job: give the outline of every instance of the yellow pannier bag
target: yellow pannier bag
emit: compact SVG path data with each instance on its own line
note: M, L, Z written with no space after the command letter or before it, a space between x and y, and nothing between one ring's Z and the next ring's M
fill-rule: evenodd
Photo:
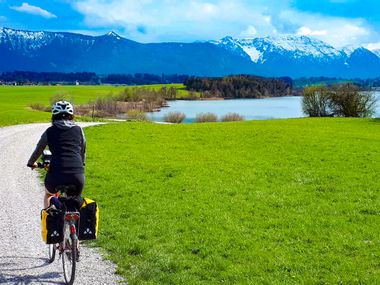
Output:
M42 211L41 209L41 228L42 238L45 243L50 244L58 243L63 241L63 234L64 216L62 211L57 211L53 213L55 214L50 214L45 210L47 209L43 209Z
M99 222L99 208L94 200L88 198L84 198L80 210L79 232L78 236L79 240L89 240L96 239L97 237Z

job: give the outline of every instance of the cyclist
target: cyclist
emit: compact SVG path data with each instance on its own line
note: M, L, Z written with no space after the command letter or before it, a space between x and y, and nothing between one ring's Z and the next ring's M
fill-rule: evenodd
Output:
M84 172L86 145L85 137L82 128L74 123L74 109L72 103L65 101L59 101L52 105L52 125L42 135L38 143L27 164L27 166L33 169L39 167L36 162L47 145L52 154L49 168L45 180L45 184L46 190L44 198L44 209L52 205L59 207L60 203L54 195L57 191L57 186L64 185L75 185L74 193L68 193L69 196L80 196L83 190L85 179Z

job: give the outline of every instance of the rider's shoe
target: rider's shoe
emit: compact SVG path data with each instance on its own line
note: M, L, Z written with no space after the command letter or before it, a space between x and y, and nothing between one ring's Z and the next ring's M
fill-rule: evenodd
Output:
M51 205L49 206L45 209L48 214L52 216L56 215L58 213L58 209L54 206L56 205Z
M57 197L54 196L50 198L49 203L50 205L54 205L56 209L62 209L62 204Z

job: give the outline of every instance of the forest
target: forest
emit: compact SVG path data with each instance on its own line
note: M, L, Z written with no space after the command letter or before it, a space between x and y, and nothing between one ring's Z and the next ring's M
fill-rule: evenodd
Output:
M201 93L201 98L256 98L275 97L292 95L293 86L292 79L288 77L278 78L268 78L246 75L236 75L220 78L209 78L191 77L184 81L187 90Z
M155 84L183 83L188 77L187 75L165 74L160 75L143 73L129 74L115 74L101 75L91 72L78 72L72 73L50 72L41 72L19 71L13 71L11 72L6 72L0 73L0 84L34 85L64 84L71 85L78 83L89 85L112 84L138 85Z

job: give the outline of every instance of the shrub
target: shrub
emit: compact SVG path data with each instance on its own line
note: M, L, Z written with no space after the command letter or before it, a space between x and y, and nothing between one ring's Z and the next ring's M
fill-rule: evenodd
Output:
M29 104L29 107L34 110L49 112L51 110L50 107L46 107L46 106L40 103L33 103Z
M74 102L73 98L70 94L65 91L61 91L57 92L51 97L49 101L50 101L50 105L52 105L56 102L61 101L68 101L73 104L74 104Z
M148 117L146 113L142 111L134 109L132 109L127 112L127 118L130 120L144 121L148 121Z
M330 98L330 102L331 108L336 116L351 117L368 117L373 115L375 110L376 104L376 99L373 94L368 92L366 93L360 92L358 87L356 85L349 83L345 84L335 85L332 88L332 92Z
M92 102L93 109L97 115L98 116L106 116L115 115L119 113L119 111L117 103L111 95L107 96L109 97L99 97Z
M163 118L165 122L176 123L182 123L186 117L184 113L178 112L170 112L163 116L165 117Z
M245 118L237 113L229 113L227 114L223 116L222 115L221 121L224 122L236 121L240 121L245 120L243 119Z
M368 117L374 114L376 103L376 98L372 93L366 92L368 93L361 92L357 86L351 83L347 83L345 84L337 84L329 88L325 86L318 86L308 87L304 89L303 93L302 106L304 113L312 117L334 116L351 117Z
M217 120L217 116L215 114L211 113L200 113L196 115L195 121L196 123L211 122L216 122Z
M114 99L117 101L127 102L134 106L141 105L141 109L145 111L150 112L160 108L160 107L168 105L161 92L166 92L165 89L160 90L156 90L152 88L142 87L130 87L127 88L117 96ZM168 92L169 96L173 96L173 98L176 96L173 91L169 88ZM136 109L138 108L133 108Z
M327 87L322 85L316 86L306 87L303 91L302 106L303 112L307 115L311 117L322 117L331 116L330 103L330 93L331 93Z

